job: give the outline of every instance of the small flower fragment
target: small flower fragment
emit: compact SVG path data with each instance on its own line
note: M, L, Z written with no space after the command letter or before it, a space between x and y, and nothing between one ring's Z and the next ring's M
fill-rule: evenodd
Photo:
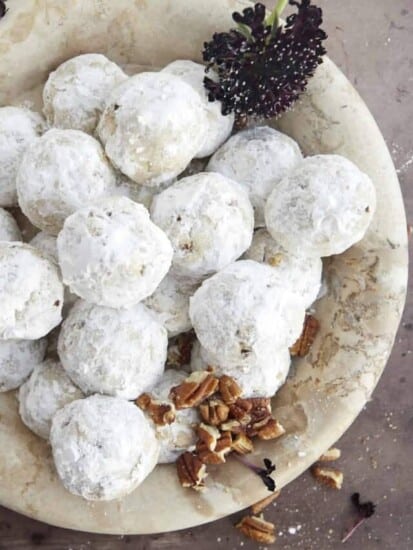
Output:
M326 51L322 43L328 35L320 28L322 21L322 10L311 4L311 0L289 0L289 4L297 7L297 12L287 17L285 26L280 26L278 16L287 1L279 0L275 9L267 19L265 5L260 3L233 14L233 20L238 26L228 32L215 33L211 41L204 44L203 58L207 65L207 71L214 68L217 78L205 77L204 82L210 101L221 101L223 115L234 112L239 119L249 116L271 118L290 108L306 88L308 80L314 73Z
M274 492L276 488L275 480L270 475L275 471L276 467L269 458L264 458L263 460L265 468L260 467L252 463L248 460L243 455L233 454L234 458L248 468L262 479L263 482L269 491Z
M354 493L351 497L352 502L357 511L358 516L356 521L351 528L345 535L341 541L344 544L354 533L357 528L364 523L365 520L372 516L375 512L376 506L373 502L369 501L364 502L360 502L360 493Z

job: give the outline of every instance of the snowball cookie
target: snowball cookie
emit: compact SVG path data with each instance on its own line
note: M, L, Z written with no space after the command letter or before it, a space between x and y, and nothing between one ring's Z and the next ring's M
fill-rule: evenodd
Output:
M30 245L38 249L39 250L52 261L57 264L58 263L57 244L57 238L43 231L38 232L30 241Z
M44 113L50 126L65 129L72 129L81 130L88 133L93 133L104 108L107 97L113 88L128 78L121 68L101 54L83 54L68 60L60 65L55 71L50 73L43 90Z
M44 129L44 122L41 116L27 109L18 107L8 106L0 108L0 163L1 167L0 176L0 206L13 206L17 204L16 181L16 175L23 154L28 146L41 134Z
M8 212L2 208L0 208L0 241L22 241L22 236L20 230L13 216Z
M117 185L116 196L125 196L130 199L144 205L149 211L154 197L162 191L177 181L176 178L174 178L156 186L150 187L138 184L134 182L129 178L117 171Z
M203 158L212 155L218 148L231 134L234 122L234 114L224 116L221 111L222 107L221 102L217 101L209 101L208 94L204 85L204 79L206 75L204 65L188 60L176 60L165 67L162 71L173 74L181 78L195 90L200 96L207 116L208 128L205 141L201 148L196 155L197 158ZM213 78L214 74L211 70L207 75Z
M23 383L33 370L35 366L43 360L46 350L47 344L47 340L45 338L38 340L0 340L0 392L5 392L17 388Z
M173 337L183 332L189 331L192 327L189 315L189 300L191 295L195 292L197 285L185 282L178 279L169 273L162 281L153 294L149 297L145 299L144 303L156 316L161 324L163 324L167 330L169 337Z
M125 197L112 197L81 209L67 218L57 240L59 261L63 275L64 282L79 296L90 302L115 308L132 306L152 294L169 270L173 253L171 244L162 230L152 223L145 207Z
M58 474L67 490L88 500L110 500L123 497L132 491L146 478L156 465L159 453L159 444L151 425L141 410L134 404L118 398L99 395L94 395L84 399L73 401L58 411L53 419L50 437L54 461Z
M0 242L0 339L22 339L35 340L44 336L62 321L61 315L63 300L63 287L57 266L48 259L39 251L28 244Z
M267 198L278 181L296 167L302 159L302 155L296 142L289 137L268 126L248 128L234 135L213 155L208 164L207 170L220 173L238 182L246 188L255 211L255 226L264 226L264 206Z
M75 386L68 376L59 362L52 359L48 359L42 363L36 365L30 377L19 389L19 414L24 424L32 431L39 436L45 439L49 438L52 419L56 412L65 405L73 401L84 397L80 389Z
M17 188L20 207L34 225L56 236L61 229L65 218L78 209L103 197L115 194L116 186L116 177L98 141L85 133L75 130L67 130L51 129L29 147L23 157L17 176Z
M108 100L107 105L100 120L97 130L107 154L115 166L137 183L150 186L157 185L171 179L183 171L205 142L208 129L207 117L200 95L188 84L180 78L168 73L150 73L146 72L135 75L114 89Z
M222 367L220 363L213 355L208 352L197 342L192 351L191 362L191 370L205 370L209 367L213 367L215 375L219 376L226 375L230 376L236 380L243 392L242 397L248 398L257 397L272 397L284 383L287 377L291 363L291 359L289 349L285 347L274 351L272 356L252 367L238 366L226 367Z
M338 155L317 155L306 159L292 172L275 186L266 204L265 213L266 224L269 232L285 249L293 251L300 250L308 256L323 257L341 253L362 239L373 217L376 206L376 197L374 185L368 176L359 170L357 166L347 159Z
M244 255L244 258L267 264L271 266L276 272L280 280L280 284L302 299L307 309L316 299L319 293L321 285L322 269L322 262L320 258L312 257L307 257L299 253L287 252L280 244L275 241L265 229L259 229L254 234L251 246Z
M33 246L39 250L53 262L58 266L57 238L54 236L40 230L30 242L30 245ZM68 311L79 297L75 294L71 293L68 287L64 285L64 303L62 313L63 317L65 317ZM60 266L59 271L60 273Z
M155 223L164 230L171 241L174 249L173 266L176 275L199 278L218 271L238 258L251 244L254 222L252 208L246 193L239 184L219 174L203 172L180 180L154 198L151 209L152 218Z
M249 368L269 361L279 348L288 347L294 343L301 333L305 312L303 302L282 286L274 270L269 266L249 260L243 260L230 265L204 282L190 300L190 316L197 336L203 347L219 361L221 367L235 366Z
M176 461L180 454L195 446L197 439L196 432L194 428L200 421L199 414L195 408L176 410L176 414L175 421L171 424L163 426L154 426L156 431L156 435L160 443L160 451L158 463L171 463ZM182 383L188 375L186 373L170 369L164 373L159 383L151 390L150 394L157 400L167 403L173 403L169 398L170 389Z
M116 309L94 305L79 299L72 308L62 326L58 341L58 353L64 368L72 380L86 393L101 393L129 399L134 399L144 392L150 390L158 382L164 370L168 343L166 330L141 303L129 309Z

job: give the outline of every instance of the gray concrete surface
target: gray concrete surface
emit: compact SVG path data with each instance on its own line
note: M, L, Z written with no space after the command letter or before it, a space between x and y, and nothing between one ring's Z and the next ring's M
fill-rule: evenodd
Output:
M390 361L371 401L338 444L343 454L338 465L345 474L343 491L337 492L317 486L307 472L285 489L275 504L266 511L265 517L277 525L278 538L274 549L332 550L340 548L342 533L353 521L349 498L352 492L359 491L362 496L377 503L377 513L365 523L343 547L352 550L411 550L413 546L413 334L413 279L410 275L410 291L404 316ZM325 13L325 26L329 33L329 53L356 86L374 114L392 153L404 194L409 224L413 221L413 0L318 0ZM135 550L191 549L196 546L199 550L266 549L246 539L232 527L242 513L208 525L180 532L156 536L134 537L113 537L82 534L51 527L28 519L0 508L0 550L29 549L37 547L59 550L117 550L130 548ZM413 237L409 249L413 253Z

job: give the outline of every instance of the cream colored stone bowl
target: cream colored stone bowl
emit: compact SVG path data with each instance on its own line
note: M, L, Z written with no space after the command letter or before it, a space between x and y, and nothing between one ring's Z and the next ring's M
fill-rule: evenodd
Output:
M325 272L329 292L316 306L316 315L321 322L321 331L308 357L296 363L290 378L274 400L275 415L287 427L287 435L277 441L260 444L253 458L258 463L265 456L277 463L276 480L280 488L294 479L343 434L369 399L389 356L404 304L407 274L407 244L405 215L398 180L388 151L376 123L355 90L332 62L326 59L299 105L275 125L298 141L305 153L339 153L349 158L370 175L377 189L378 207L373 224L363 240L344 254L325 261ZM228 29L231 23L231 13L246 6L246 0L15 0L8 3L9 11L0 24L0 104L18 103L23 98L33 98L51 70L68 58L84 52L101 52L122 65L162 66L178 57L199 60L203 43L214 31ZM234 461L210 471L207 491L201 494L180 488L174 466L159 466L139 488L123 500L106 503L89 503L67 492L57 478L48 445L29 432L19 419L15 392L0 394L0 504L37 519L63 527L94 532L124 534L152 533L184 528L211 521L241 509L268 494L259 479Z

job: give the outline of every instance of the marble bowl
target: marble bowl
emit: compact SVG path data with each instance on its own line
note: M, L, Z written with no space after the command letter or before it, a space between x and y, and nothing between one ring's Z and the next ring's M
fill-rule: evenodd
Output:
M388 151L376 123L356 91L332 62L326 58L297 108L273 124L297 140L305 153L339 153L349 158L372 177L377 189L378 207L373 223L364 239L341 256L329 258L325 263L325 275L328 287L327 295L317 303L316 314L321 323L321 331L309 355L294 365L290 378L274 400L275 414L287 428L287 435L279 440L258 445L253 460L269 457L277 464L276 481L280 488L298 476L343 434L367 402L384 368L392 346L405 300L407 269L407 244L405 215L398 180ZM36 96L49 72L66 59L84 52L101 52L122 65L162 66L178 57L199 60L203 42L215 31L230 28L232 11L244 8L248 3L242 0L107 0L74 2L70 0L14 0L0 26L0 103L7 104ZM0 504L42 521L63 527L94 532L124 534L152 533L189 527L211 521L241 509L268 494L261 481L231 459L224 467L210 469L207 491L202 494L180 488L173 465L158 467L137 490L122 500L106 503L89 503L66 492L56 476L48 445L28 431L19 419L15 392L0 394Z

